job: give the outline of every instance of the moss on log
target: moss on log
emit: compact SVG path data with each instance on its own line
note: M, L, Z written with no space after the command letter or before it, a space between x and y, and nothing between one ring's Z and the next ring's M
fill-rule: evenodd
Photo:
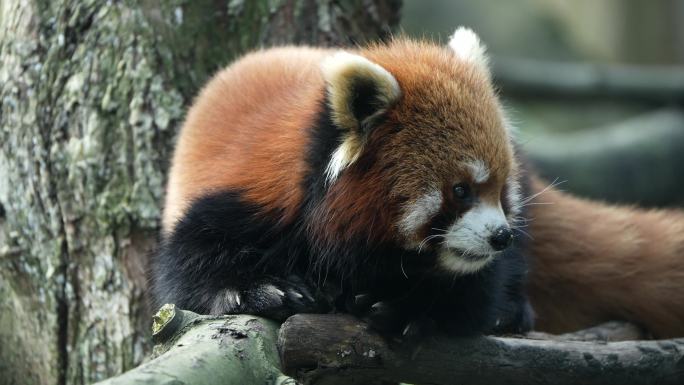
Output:
M166 309L168 319L158 328L157 333L163 333L164 337L156 341L160 344L155 347L156 357L133 370L101 382L96 385L159 385L172 383L176 385L188 384L197 385L294 384L294 380L281 373L276 343L279 325L272 321L248 315L241 315L217 317L201 316L191 312L180 310Z

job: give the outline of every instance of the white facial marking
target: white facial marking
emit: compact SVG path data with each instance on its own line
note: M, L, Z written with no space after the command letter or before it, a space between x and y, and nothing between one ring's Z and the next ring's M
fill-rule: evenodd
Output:
M496 253L489 243L490 236L498 229L503 226L509 226L501 207L495 207L481 203L464 214L460 219L450 226L445 236L445 242L446 248L440 252L440 262L446 267L454 272L469 273L475 272L488 264ZM475 256L468 259L468 255Z
M471 175L476 183L483 183L488 180L490 175L489 170L486 165L483 161L478 159L470 162L467 164L469 169L470 169Z
M509 221L513 222L513 218L520 214L522 207L522 200L521 189L520 184L515 175L510 175L507 181L507 197L510 207L509 213L508 215Z
M464 61L472 63L485 69L488 69L488 59L486 55L486 48L480 41L479 37L470 29L465 27L458 27L450 39L449 46L457 56Z
M406 235L410 236L428 221L432 217L439 212L443 202L443 198L441 193L439 190L435 190L423 195L414 202L407 205L404 210L404 216L399 224L400 230Z
M468 260L464 258L465 256L458 253L446 250L442 250L439 254L439 262L450 271L462 274L468 274L477 272L484 267L491 261L492 257L483 258L476 260Z

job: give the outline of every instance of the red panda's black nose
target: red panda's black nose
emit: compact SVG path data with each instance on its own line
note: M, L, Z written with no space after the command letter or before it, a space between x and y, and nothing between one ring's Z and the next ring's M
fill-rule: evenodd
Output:
M489 239L490 244L494 250L499 251L503 250L509 247L513 240L513 234L511 230L505 226L501 226L503 227L498 228Z

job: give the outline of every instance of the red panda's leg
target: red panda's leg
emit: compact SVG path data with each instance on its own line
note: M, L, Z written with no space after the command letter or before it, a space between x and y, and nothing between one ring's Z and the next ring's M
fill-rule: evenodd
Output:
M425 271L421 275L411 275L412 280L389 269L381 269L385 274L374 277L373 283L365 294L358 293L347 301L347 311L368 322L372 328L387 336L411 340L420 340L420 336L435 331L452 335L473 335L485 333L523 333L532 329L535 317L523 288L526 281L526 268L522 251L514 248L499 256L490 266L476 274L455 276L446 272Z
M256 206L245 203L239 192L222 192L203 197L194 202L186 214L165 237L154 261L153 273L155 294L158 304L170 302L182 308L205 314L248 313L282 320L293 313L325 311L325 307L315 297L316 291L301 278L306 271L303 265L306 260L305 249L290 229L267 220L265 215Z

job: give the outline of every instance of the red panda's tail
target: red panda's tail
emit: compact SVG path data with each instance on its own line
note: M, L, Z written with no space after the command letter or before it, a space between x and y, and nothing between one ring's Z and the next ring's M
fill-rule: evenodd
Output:
M531 202L529 230L531 237L531 257L530 296L537 315L538 329L553 332L563 332L592 326L604 321L618 319L633 321L643 326L656 336L661 338L684 335L684 210L647 210L609 205L573 197L550 187ZM543 190L548 185L533 177L532 186L533 195Z

